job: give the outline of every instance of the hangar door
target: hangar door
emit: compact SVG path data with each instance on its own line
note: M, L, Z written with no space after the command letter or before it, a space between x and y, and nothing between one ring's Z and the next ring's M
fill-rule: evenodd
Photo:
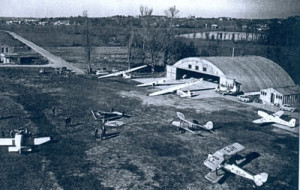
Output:
M182 79L183 77L188 78L203 78L203 80L210 81L214 81L215 83L219 83L220 77L212 75L211 75L204 73L192 71L184 69L178 68L177 69L176 76L176 80Z

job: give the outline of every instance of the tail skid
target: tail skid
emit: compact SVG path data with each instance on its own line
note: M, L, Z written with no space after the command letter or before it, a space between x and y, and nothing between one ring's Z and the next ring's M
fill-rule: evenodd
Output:
M253 178L253 180L257 186L261 186L266 182L268 178L268 174L266 173L262 173L255 175Z

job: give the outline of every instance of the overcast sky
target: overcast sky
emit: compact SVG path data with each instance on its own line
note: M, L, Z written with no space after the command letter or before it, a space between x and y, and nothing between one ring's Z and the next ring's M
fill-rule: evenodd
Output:
M82 15L83 10L87 10L90 17L103 17L117 15L132 15L134 16L139 15L139 6L142 5L153 8L153 15L164 15L164 10L175 5L180 12L178 16L183 17L191 16L202 17L222 17L245 18L286 18L289 16L300 15L300 0L0 0L0 16L11 17L65 17Z

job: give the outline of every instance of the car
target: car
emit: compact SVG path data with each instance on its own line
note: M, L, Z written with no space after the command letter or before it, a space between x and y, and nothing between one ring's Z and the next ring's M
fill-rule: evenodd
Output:
M252 102L252 98L249 96L241 95L237 97L238 100L242 102Z
M296 108L291 106L292 105L286 104L282 104L284 105L281 105L279 109L285 111L293 112L296 111Z

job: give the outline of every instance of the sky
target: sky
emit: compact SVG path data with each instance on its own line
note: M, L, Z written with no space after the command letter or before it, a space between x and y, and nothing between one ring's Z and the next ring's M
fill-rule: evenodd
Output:
M153 9L153 15L164 15L164 11L170 7L175 6L180 11L178 17L187 17L192 16L208 18L216 17L248 18L258 18L262 19L271 18L286 18L290 16L300 15L300 0L0 0L0 17L65 17L82 15L83 10L88 10L88 17L105 17L117 15L130 15L135 16L139 15L139 7L142 5Z

